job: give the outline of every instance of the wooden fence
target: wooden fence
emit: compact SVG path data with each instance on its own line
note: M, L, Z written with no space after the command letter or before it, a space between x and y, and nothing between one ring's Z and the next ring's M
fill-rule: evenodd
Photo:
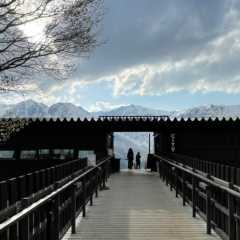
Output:
M206 233L211 234L212 227L223 239L236 240L240 240L240 187L234 184L233 178L228 178L233 181L226 181L216 177L217 173L214 177L211 173L216 171L207 171L205 172L196 170L199 165L192 165L188 162L180 163L174 159L154 155L155 160L159 162L159 173L162 180L169 186L171 190L175 189L176 197L181 196L183 200L183 206L187 203L192 206L192 216L196 218L196 212L207 221ZM200 165L202 168L202 164L200 161ZM229 168L225 167L225 171Z
M167 157L179 163L181 163L185 165L200 171L203 172L207 173L218 178L237 185L240 186L240 168L233 166L225 164L219 164L221 163L207 161L183 155L177 154L172 154L174 153L167 155Z
M82 161L81 165L86 167L87 161L86 157L82 159L66 160L54 159L34 160L35 159L23 160L14 160L10 159L6 160L0 160L0 182L5 180L7 179L14 178L31 173L35 172L40 171L43 169L48 169L52 167L60 165L77 160Z
M47 239L56 240L60 239L71 225L73 233L75 230L75 217L82 211L85 216L85 206L88 201L92 202L93 193L97 191L100 184L104 184L108 175L108 168L109 157L95 167L84 169L86 162L77 160L72 161L15 178L0 182L0 240L35 240L39 239L43 240Z

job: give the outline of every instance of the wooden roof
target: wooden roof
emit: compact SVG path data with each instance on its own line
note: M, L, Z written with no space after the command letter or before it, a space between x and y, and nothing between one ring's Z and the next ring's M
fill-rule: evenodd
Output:
M207 127L220 127L224 128L233 127L240 127L240 118L171 118L167 116L101 116L97 118L79 118L75 119L71 118L8 118L0 119L0 140L4 141L10 137L13 133L18 132L26 128L30 127L36 131L38 127L39 128L44 129L44 127L48 126L60 127L63 131L69 127L79 129L84 129L84 131L92 131L125 132L138 132L136 131L145 132L156 132L161 129L172 128Z

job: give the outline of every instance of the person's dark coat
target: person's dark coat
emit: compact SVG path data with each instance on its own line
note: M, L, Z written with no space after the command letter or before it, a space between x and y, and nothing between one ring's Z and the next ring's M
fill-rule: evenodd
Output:
M128 162L128 168L131 169L132 169L133 165L134 154L132 148L129 148L127 156Z
M138 152L136 156L136 168L140 169L141 167L141 156L139 152Z

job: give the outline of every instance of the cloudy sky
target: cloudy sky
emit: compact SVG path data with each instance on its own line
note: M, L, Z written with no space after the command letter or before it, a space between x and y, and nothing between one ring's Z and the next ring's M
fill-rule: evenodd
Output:
M42 85L43 91L26 96L45 103L50 104L57 102L71 102L91 110L99 110L127 104L137 104L149 107L169 110L182 109L198 105L215 104L240 104L240 0L234 0L118 0L105 0L106 15L103 24L102 38L106 40L105 44L99 48L88 58L79 60L77 71L67 82L53 82ZM23 96L18 96L15 100L20 101Z

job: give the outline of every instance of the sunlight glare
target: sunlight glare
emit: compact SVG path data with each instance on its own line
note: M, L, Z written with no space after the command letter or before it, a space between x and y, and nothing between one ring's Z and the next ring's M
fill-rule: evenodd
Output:
M36 20L36 21L28 23L21 27L21 29L26 36L28 37L31 42L39 42L43 40L45 36L44 31L46 24L47 24L46 21L44 21Z

